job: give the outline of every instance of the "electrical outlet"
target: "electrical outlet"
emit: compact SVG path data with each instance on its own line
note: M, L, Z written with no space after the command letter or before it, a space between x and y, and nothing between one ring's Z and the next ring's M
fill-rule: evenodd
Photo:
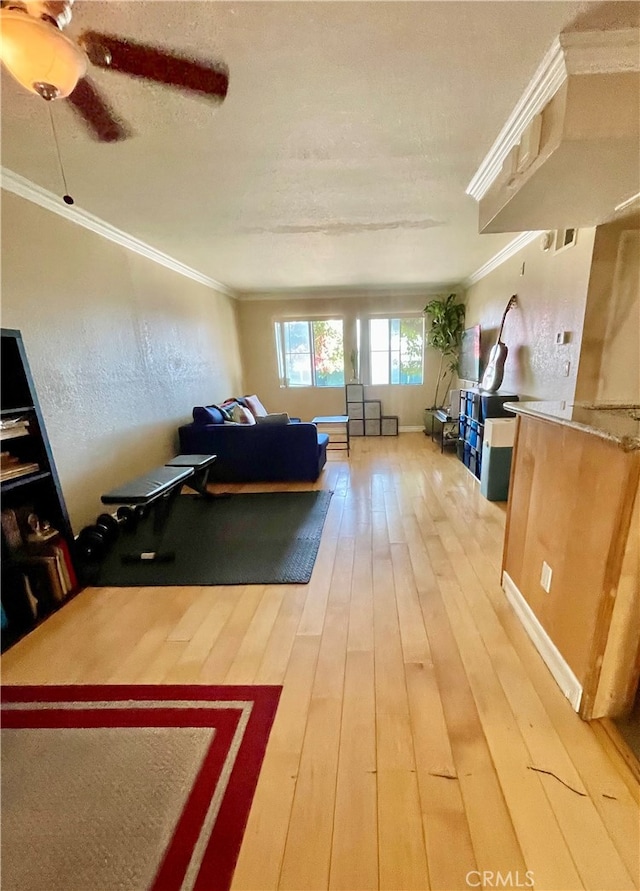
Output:
M543 560L540 582L542 588L548 593L550 593L551 584L552 578L552 570L550 566Z

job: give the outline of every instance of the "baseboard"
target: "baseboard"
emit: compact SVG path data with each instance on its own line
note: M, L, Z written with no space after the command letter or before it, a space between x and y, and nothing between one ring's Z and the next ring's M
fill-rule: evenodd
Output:
M575 675L543 627L520 591L508 574L503 571L502 586L509 601L539 653L556 681L576 712L579 711L582 695L582 687Z

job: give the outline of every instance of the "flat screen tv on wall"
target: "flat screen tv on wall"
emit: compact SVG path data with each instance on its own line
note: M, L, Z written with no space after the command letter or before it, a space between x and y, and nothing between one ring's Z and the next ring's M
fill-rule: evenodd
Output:
M476 384L481 380L481 331L480 324L466 329L462 332L459 354L459 366L458 377L462 380Z

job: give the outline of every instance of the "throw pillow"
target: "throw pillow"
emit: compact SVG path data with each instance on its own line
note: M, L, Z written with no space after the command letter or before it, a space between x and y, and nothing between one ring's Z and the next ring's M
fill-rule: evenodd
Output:
M290 423L289 414L285 412L283 413L272 413L255 419L256 424L265 425L285 425Z
M245 403L255 418L267 416L268 412L256 394L245 397Z
M232 420L233 409L239 404L234 400L230 399L216 406L222 413L226 420Z
M237 423L249 425L256 425L256 420L250 411L237 403L232 412L232 420Z
M198 406L193 408L193 421L197 424L221 424L224 420L224 414L215 406L208 406L206 407Z

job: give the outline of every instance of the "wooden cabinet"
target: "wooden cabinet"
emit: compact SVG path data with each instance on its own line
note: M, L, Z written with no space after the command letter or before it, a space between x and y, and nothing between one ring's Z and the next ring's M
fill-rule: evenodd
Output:
M73 557L73 535L20 331L2 329L0 438L2 455L0 468L2 544L2 648L6 649L66 601L78 588Z
M503 587L542 656L567 697L584 718L621 715L630 706L638 679L640 647L640 518L640 447L631 448L635 438L596 435L585 427L520 414L512 468L503 562Z

